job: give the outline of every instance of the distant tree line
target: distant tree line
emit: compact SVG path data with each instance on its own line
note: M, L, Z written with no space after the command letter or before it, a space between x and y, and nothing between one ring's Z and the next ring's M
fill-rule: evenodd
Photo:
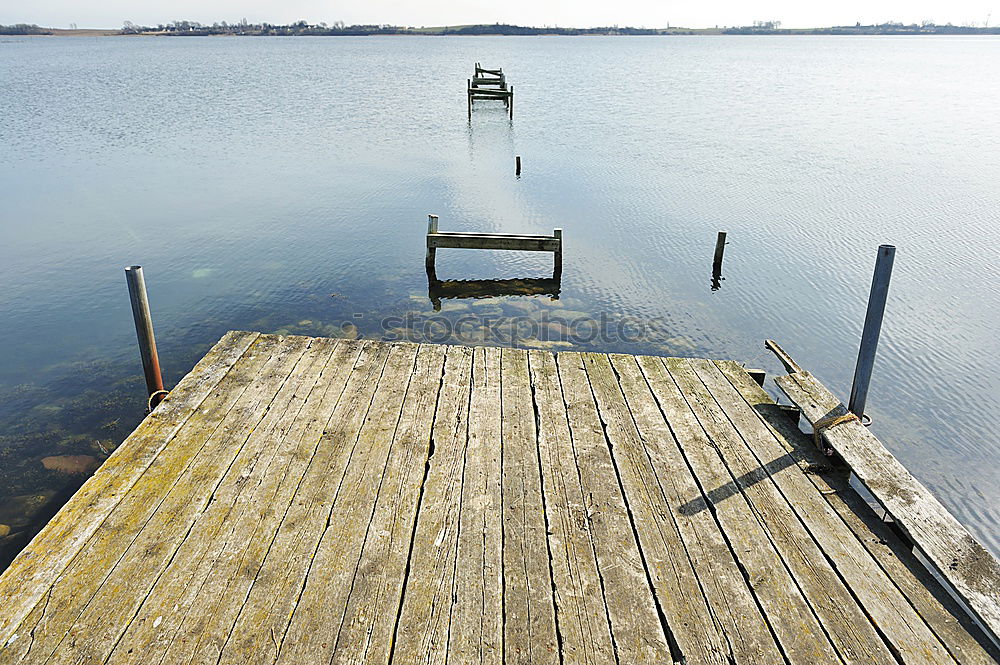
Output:
M528 27L504 24L471 25L428 29L379 24L345 25L341 20L330 24L323 22L313 24L303 20L288 25L278 25L267 23L249 23L244 19L237 23L222 22L206 25L193 21L181 20L155 26L140 26L126 20L122 30L123 34L158 34L182 36L216 35L335 36L397 34L472 35L643 35L653 35L668 32L663 30L626 27L572 28L546 27Z
M805 34L828 35L898 35L943 34L1000 34L1000 28L969 25L957 26L950 24L938 25L930 21L906 25L900 22L888 22L880 24L864 25L858 23L853 26L840 26L806 29L780 29L780 21L755 21L752 26L733 27L722 30L723 34L771 34L775 35L788 34L801 35Z
M0 35L52 35L51 31L40 27L34 24L25 24L24 23L9 25L0 25Z
M566 28L553 27L529 27L497 23L453 27L446 27L436 34L451 35L654 35L663 33L665 31L655 29L624 27Z
M837 26L821 28L794 29L782 28L780 20L754 21L752 25L700 30L677 28L656 29L612 26L588 28L555 27L551 26L533 27L499 23L427 28L419 28L380 24L345 25L343 21L311 23L301 20L290 24L250 23L244 18L236 23L218 22L209 25L187 20L180 20L154 26L138 25L130 21L123 22L122 34L152 34L174 36L239 35L260 36L355 36L378 35L668 35L691 34L768 35L866 35L951 34L1000 34L1000 28L970 25L955 26L951 24L937 25L931 21L906 25L900 22L889 22L872 25ZM0 34L53 34L49 31L36 25L19 24L11 26L0 26Z
M208 25L195 21L181 20L155 26L141 26L128 21L124 23L122 32L126 34L158 34L184 36L225 35L244 35L265 36L348 35L399 34L410 29L387 25L360 25L346 26L341 20L329 25L323 22L311 24L303 20L287 25L278 25L267 23L250 23L245 19L235 23L219 22Z

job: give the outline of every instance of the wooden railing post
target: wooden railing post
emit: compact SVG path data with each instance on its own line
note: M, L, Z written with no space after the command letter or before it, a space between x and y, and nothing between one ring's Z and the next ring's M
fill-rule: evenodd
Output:
M150 409L155 408L166 394L163 385L143 273L141 266L128 266L125 270L140 353L146 383Z
M428 275L431 279L436 279L436 273L435 260L436 256L436 248L432 246L429 240L429 235L438 233L438 216L433 214L429 214L427 231L428 239L425 258L425 268Z
M553 278L558 280L561 276L563 260L563 246L562 229L558 228L553 230L553 235L558 241L558 246L554 254L554 263Z

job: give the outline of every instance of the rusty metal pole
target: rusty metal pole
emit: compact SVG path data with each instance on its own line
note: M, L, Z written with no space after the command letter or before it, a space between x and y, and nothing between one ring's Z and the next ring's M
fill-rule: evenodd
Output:
M883 319L896 249L894 245L880 245L878 250L856 367L848 408L853 413L859 417L863 417Z
M130 266L125 269L133 315L149 400L150 409L155 408L166 395L163 385L143 273L141 266Z

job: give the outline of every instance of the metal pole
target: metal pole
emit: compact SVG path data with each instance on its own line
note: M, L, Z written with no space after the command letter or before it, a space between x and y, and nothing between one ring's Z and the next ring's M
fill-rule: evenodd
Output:
M895 247L891 245L881 245L878 251L866 315L848 409L859 417L863 416L879 338L887 297L894 259Z
M150 398L150 407L155 408L166 394L163 385L143 273L141 266L128 266L125 270L138 342L148 394Z

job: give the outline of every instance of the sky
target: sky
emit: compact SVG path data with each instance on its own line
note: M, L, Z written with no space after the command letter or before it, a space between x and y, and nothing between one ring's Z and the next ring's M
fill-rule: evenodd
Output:
M289 23L293 21L363 23L426 26L497 22L539 26L586 27L614 25L640 27L702 27L747 25L756 20L779 20L783 27L809 27L893 21L912 23L928 20L940 23L983 25L989 16L989 26L1000 25L1000 0L839 0L835 2L818 3L795 0L761 0L755 3L736 0L509 0L364 0L139 0L0 0L0 24L33 23L48 27L68 27L74 23L81 27L118 28L126 20L147 26L178 20L190 20L209 24L223 21L234 22L246 17L251 22Z

